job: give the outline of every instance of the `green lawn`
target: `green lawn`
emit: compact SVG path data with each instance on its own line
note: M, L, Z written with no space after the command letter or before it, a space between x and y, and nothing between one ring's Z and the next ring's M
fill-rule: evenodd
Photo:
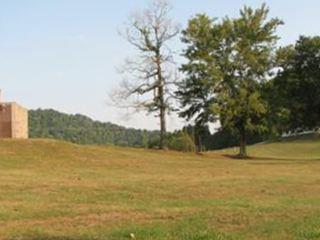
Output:
M136 239L182 239L186 240L239 239L320 239L320 140L304 140L258 145L249 148L249 152L254 158L247 160L238 160L226 157L234 150L223 151L201 155L109 147L82 146L61 142L45 140L16 141L0 140L0 239L35 240L46 239L51 240L120 239L130 239L130 233L134 234Z

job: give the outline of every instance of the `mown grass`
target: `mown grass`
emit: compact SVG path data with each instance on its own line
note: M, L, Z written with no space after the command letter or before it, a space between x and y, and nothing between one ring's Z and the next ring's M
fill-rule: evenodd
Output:
M12 141L6 140L0 141L0 239L38 240L43 239L55 240L120 239L130 239L130 234L134 234L136 239L177 239L192 240L227 239L320 239L320 140L302 140L252 146L249 151L253 158L248 160L238 160L226 157L232 150L201 155L109 147L81 146L62 142L46 140Z

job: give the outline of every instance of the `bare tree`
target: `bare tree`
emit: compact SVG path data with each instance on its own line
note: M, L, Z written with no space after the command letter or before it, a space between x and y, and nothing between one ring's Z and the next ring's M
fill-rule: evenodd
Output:
M160 149L166 149L166 117L168 113L172 108L171 99L174 85L177 80L175 63L173 58L174 54L169 46L170 42L179 34L179 26L173 22L169 15L171 8L170 4L164 0L154 0L147 9L136 13L131 16L125 30L121 35L133 46L137 53L135 57L126 61L121 72L124 78L118 89L113 92L113 100L119 106L132 107L136 109L142 109L151 112L156 112L156 116L160 118Z

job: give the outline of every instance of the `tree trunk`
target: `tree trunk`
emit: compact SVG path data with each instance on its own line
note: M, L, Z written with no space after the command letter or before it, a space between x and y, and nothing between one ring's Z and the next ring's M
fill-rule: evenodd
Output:
M163 86L160 86L159 88L160 106L160 115L159 113L160 120L160 149L165 150L167 149L166 134L166 108L163 95L164 95L163 90Z
M165 150L167 150L166 133L166 111L167 109L165 101L165 95L164 91L165 81L162 74L161 56L160 51L160 44L157 43L156 58L157 72L158 84L158 96L160 115L159 113L160 121L160 149Z
M200 135L198 135L198 139L197 150L198 153L201 153L203 149L202 147L202 143Z
M248 157L247 152L246 134L245 130L244 129L240 131L240 150L239 157L242 158L246 158Z

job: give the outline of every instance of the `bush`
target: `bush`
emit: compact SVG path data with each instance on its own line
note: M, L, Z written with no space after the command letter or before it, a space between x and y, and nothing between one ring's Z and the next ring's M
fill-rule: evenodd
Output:
M169 139L169 148L173 150L187 152L195 152L196 150L196 146L193 139L192 138L186 131L180 131L175 134Z

